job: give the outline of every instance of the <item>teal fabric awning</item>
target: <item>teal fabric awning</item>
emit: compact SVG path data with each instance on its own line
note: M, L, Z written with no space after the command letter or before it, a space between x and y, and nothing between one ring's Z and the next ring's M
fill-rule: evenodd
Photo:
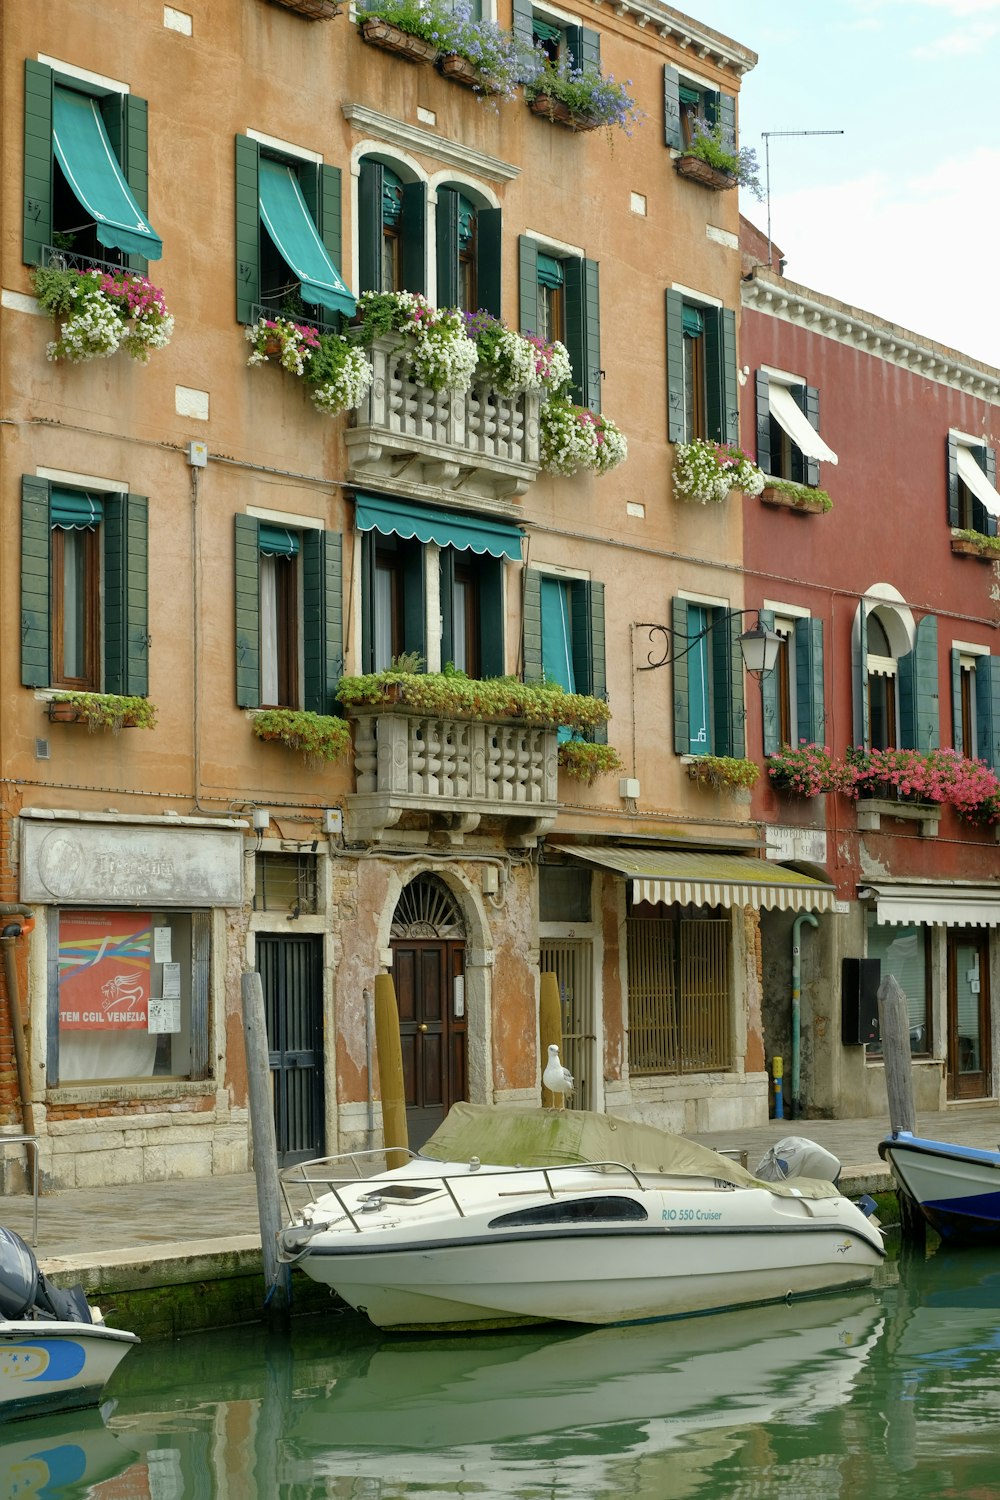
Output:
M356 310L356 300L347 288L321 240L293 170L282 163L261 156L258 187L260 217L280 254L299 282L302 300L352 317Z
M458 551L508 558L518 562L522 560L522 533L518 527L500 521L463 513L442 511L430 507L384 498L358 494L356 501L356 527L359 532L375 530L384 535L453 547Z
M162 256L162 242L139 207L126 181L111 145L95 98L56 85L53 91L53 144L56 158L75 197L95 222L97 239L102 246L154 260Z
M52 488L50 495L50 527L63 530L96 529L103 519L103 506L101 497L82 492L63 490Z
M540 284L556 290L564 284L564 273L562 263L555 258L538 252L537 257L537 279Z
M270 556L293 558L298 555L300 548L299 539L297 535L284 528L274 524L260 523L258 529L258 548L261 553Z
M683 308L683 335L694 338L702 336L704 329L704 320L702 311L698 308L686 303Z

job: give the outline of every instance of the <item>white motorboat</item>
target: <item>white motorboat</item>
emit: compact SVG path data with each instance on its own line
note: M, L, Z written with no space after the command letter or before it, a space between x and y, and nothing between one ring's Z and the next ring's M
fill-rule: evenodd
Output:
M31 1248L15 1233L0 1226L0 1422L14 1418L96 1404L115 1369L138 1338L135 1334L106 1326L98 1309L89 1306L80 1287L67 1290L53 1286L39 1269Z
M915 1203L934 1230L946 1240L995 1245L1000 1242L1000 1150L982 1149L918 1137L907 1131L898 1131L879 1142L879 1154L888 1161L901 1188Z
M364 1177L382 1153L354 1153L287 1168L281 1178L292 1223L279 1232L279 1253L383 1328L484 1327L557 1320L596 1325L664 1318L754 1304L868 1284L885 1254L878 1225L827 1181L762 1182L724 1155L648 1126L584 1111L510 1110L459 1104L419 1155L397 1151L402 1163Z

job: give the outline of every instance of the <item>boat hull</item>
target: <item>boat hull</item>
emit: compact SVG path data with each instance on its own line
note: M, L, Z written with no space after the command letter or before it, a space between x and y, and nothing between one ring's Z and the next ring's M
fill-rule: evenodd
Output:
M879 1146L880 1153L890 1164L900 1186L942 1238L956 1242L1000 1243L1000 1153L900 1134L886 1139Z
M99 1325L68 1322L15 1320L0 1322L0 1421L51 1411L57 1411L97 1404L108 1380L137 1338L133 1334Z

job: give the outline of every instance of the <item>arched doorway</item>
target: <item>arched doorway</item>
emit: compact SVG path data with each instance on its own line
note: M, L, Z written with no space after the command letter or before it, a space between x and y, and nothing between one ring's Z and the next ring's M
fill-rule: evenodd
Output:
M442 1122L453 1102L467 1098L467 1025L465 995L466 928L457 900L442 880L433 874L422 874L402 889L392 921L390 944L393 956L393 978L398 1002L409 1146L417 1150Z

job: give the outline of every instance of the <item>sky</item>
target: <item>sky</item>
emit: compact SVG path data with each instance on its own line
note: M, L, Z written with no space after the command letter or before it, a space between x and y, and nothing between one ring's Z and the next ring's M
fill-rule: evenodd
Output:
M786 255L788 278L864 309L991 365L1000 367L1000 289L997 284L1000 223L1000 0L670 0L680 10L759 53L759 63L741 82L740 143L756 150L765 186L765 132L840 130L842 135L769 138L771 239ZM768 209L741 188L741 211L766 231Z

